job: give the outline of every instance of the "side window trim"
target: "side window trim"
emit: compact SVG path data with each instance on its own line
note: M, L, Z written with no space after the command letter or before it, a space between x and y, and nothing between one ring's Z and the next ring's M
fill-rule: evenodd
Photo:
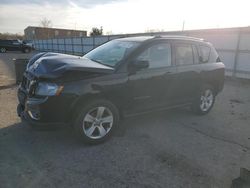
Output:
M193 64L199 64L200 62L199 48L198 48L196 44L192 44L193 56ZM197 55L198 60L197 58L197 61L199 62L195 62L195 57ZM196 55L195 54L194 49L196 51Z

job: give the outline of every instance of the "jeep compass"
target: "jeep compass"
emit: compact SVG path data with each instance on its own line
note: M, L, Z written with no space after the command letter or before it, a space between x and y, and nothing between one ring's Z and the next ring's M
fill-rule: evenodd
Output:
M21 84L18 90L18 95L19 103L17 110L19 116L34 126L48 124L68 124L72 125L77 136L86 142L91 143L98 143L102 142L111 136L118 123L120 118L153 111L185 106L190 106L195 113L203 115L209 112L214 104L216 96L222 89L224 84L224 65L221 61L215 49L209 42L196 38L181 36L142 36L117 39L108 42L94 49L82 57L57 53L41 53L37 54L30 59Z

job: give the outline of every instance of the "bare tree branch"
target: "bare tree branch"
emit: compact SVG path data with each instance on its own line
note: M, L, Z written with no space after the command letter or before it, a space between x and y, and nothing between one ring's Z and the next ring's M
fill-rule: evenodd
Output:
M45 17L40 21L40 25L45 28L49 28L52 27L52 21L48 19Z

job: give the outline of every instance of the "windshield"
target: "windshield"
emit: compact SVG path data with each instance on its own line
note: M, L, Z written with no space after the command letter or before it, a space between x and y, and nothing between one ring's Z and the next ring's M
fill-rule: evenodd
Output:
M102 64L107 65L113 67L115 66L123 59L133 50L139 45L139 42L131 41L123 41L115 40L108 42L100 46L83 56L93 61L98 62Z

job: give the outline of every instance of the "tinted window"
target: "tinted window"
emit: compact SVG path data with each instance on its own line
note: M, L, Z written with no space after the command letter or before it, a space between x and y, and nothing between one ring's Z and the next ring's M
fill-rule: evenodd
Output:
M1 42L0 40L0 44L3 45L7 45L12 44L12 41L6 40L2 40Z
M157 44L152 46L145 50L142 54L138 56L137 60L140 60L149 61L149 68L157 68L162 67L171 66L171 48L170 44L166 43L160 43L162 44Z
M205 63L209 62L209 58L211 49L210 47L201 45L200 47L202 60L202 63Z
M193 53L192 46L188 44L176 44L175 50L176 52L176 65L184 65L193 64L194 60L193 59Z
M209 62L220 62L221 61L218 54L214 48L212 46L209 59Z

